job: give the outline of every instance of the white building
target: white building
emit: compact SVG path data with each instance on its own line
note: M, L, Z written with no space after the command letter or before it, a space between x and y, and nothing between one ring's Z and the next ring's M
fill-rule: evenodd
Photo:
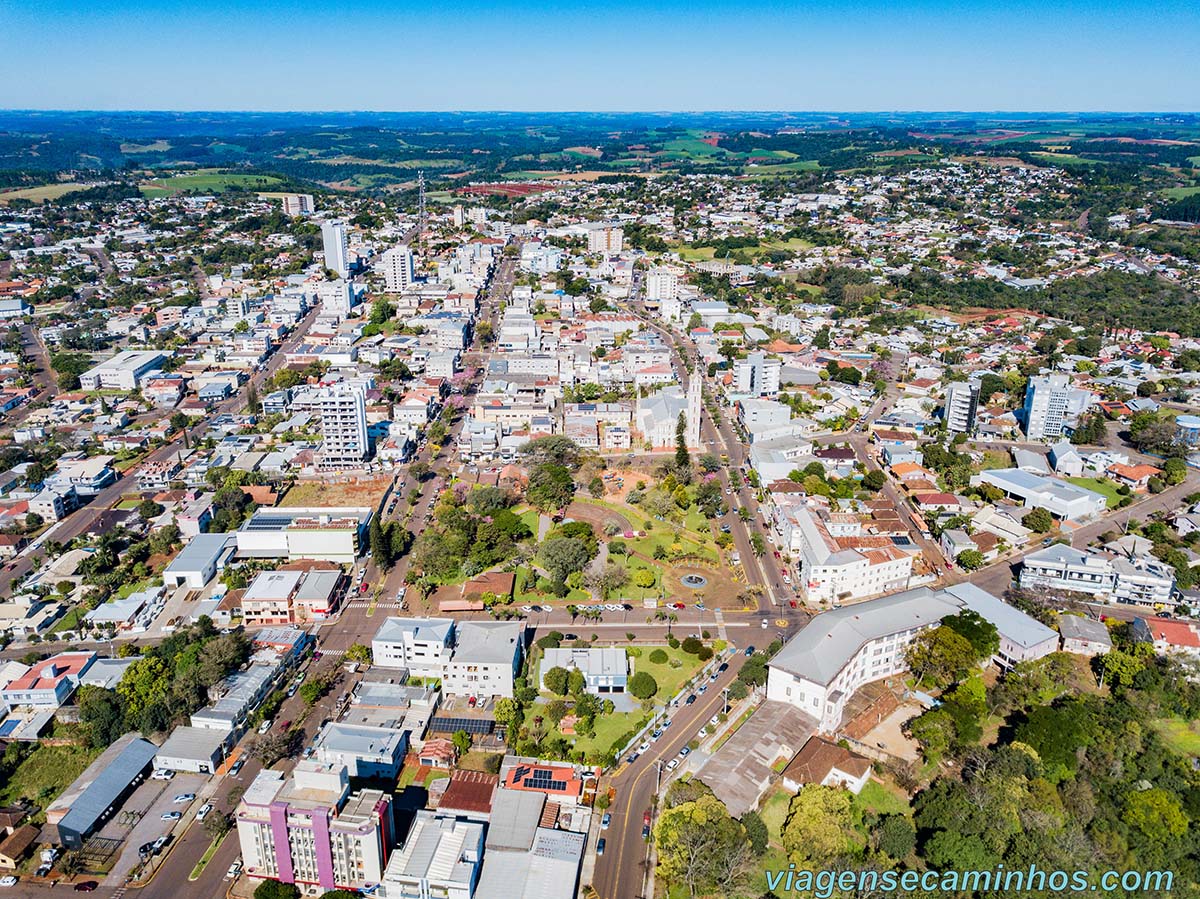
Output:
M484 855L484 827L483 823L442 816L423 808L417 812L403 845L392 854L377 893L385 899L473 899Z
M1056 440L1064 435L1068 425L1087 409L1094 397L1090 392L1072 388L1069 375L1056 373L1031 378L1028 384L1022 414L1027 437L1031 440Z
M291 216L303 216L312 214L315 208L313 196L309 194L285 194L281 199L284 214Z
M361 387L349 385L335 385L315 392L311 396L311 407L320 415L323 441L319 456L319 467L331 469L359 467L370 458L370 443L366 413L365 393Z
M1054 652L1058 645L1058 633L967 582L936 593L924 587L819 614L797 633L770 662L766 699L787 703L817 718L821 732L837 732L848 701L862 685L907 671L906 651L921 632L938 626L943 619L969 608L996 625L1002 645L994 660L1005 666Z
M524 647L524 625L520 623L479 621L462 621L456 629L456 645L446 669L442 684L443 691L448 694L488 697L512 697L515 677L519 668Z
M622 252L624 247L623 240L623 228L607 225L589 228L587 245L589 253L614 254Z
M412 676L443 678L454 644L455 622L447 618L412 618L390 617L383 624L373 638L372 645L373 664L377 667L407 669Z
M398 245L383 253L380 266L385 280L386 287L389 292L402 292L410 288L415 280L415 270L413 253L407 245Z
M1150 556L1124 556L1112 553L1076 549L1068 545L1056 544L1035 551L1024 558L1020 575L1020 585L1025 588L1077 593L1102 597L1118 602L1153 607L1173 607L1177 602L1173 568Z
M1107 509L1107 498L1101 494L1086 489L1066 481L1036 474L1016 468L984 470L979 477L979 481L995 486L1011 497L1021 499L1027 508L1043 508L1059 519L1074 521L1102 514Z
M325 267L335 272L339 278L347 278L350 273L347 233L344 223L339 221L329 221L322 224L322 238L325 262Z
M679 295L679 279L676 274L666 269L656 268L648 272L645 278L645 299L653 301L676 300Z
M979 383L963 382L953 382L947 387L943 414L947 429L952 433L970 433L974 431L979 399Z
M128 350L119 353L80 375L80 385L83 390L115 390L132 391L137 389L140 378L147 373L160 368L167 358L166 354L157 351L141 350Z
M747 355L745 359L735 361L732 372L733 378L732 390L736 395L772 397L778 395L780 386L782 364L780 360L767 357L764 353L755 352Z

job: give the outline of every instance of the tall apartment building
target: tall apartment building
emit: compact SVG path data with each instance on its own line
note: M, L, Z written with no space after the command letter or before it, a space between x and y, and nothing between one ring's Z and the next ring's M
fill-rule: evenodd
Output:
M415 279L415 270L413 254L407 245L399 245L384 252L381 261L381 267L385 280L386 287L389 292L403 292L410 288Z
M780 388L782 365L781 360L769 358L762 352L749 353L747 358L735 362L733 369L733 389L735 393L753 396L777 396Z
M653 269L645 276L645 296L646 300L659 301L677 299L679 294L679 280L677 275L665 269Z
M481 229L485 227L488 219L488 211L486 207L482 207L476 206L469 209L467 213L467 220L477 229Z
M466 214L463 205L454 205L452 212L452 219L454 227L458 228L462 228L466 221Z
M454 620L446 618L403 618L393 617L386 620L372 640L373 662L378 667L407 669L412 676L441 678L452 653L454 642Z
M972 433L975 428L979 397L979 383L961 382L953 382L947 387L944 406L944 418L948 430L952 433Z
M1055 439L1061 437L1066 423L1071 391L1069 377L1063 373L1032 377L1028 383L1023 410L1026 436L1031 440Z
M282 771L262 770L240 799L235 815L245 874L254 880L273 879L307 888L357 890L380 883L395 839L390 796L376 789L350 793L348 770L344 765L305 760L297 764L289 780Z
M309 194L285 194L282 198L283 213L290 216L298 216L309 215L314 212L314 203L313 196Z
M341 278L347 278L350 274L348 244L345 223L338 221L331 221L322 223L322 236L325 266L335 272Z
M617 254L623 250L623 229L611 226L601 226L588 230L588 253Z
M358 467L370 458L370 446L366 411L365 394L361 387L346 385L336 385L319 390L313 395L312 406L320 415L323 440L319 461L320 467L331 468Z

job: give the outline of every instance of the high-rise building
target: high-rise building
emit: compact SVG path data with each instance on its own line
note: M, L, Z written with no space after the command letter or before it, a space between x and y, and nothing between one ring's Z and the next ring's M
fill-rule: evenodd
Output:
M297 764L290 779L283 772L268 769L260 772L240 799L235 815L245 874L253 880L272 879L327 891L338 889L354 891L380 883L395 839L390 796L376 789L350 793L348 769L343 764L304 760Z
M623 229L607 225L591 228L588 232L588 252L605 254L620 253L623 249Z
M477 206L469 209L467 213L467 219L475 228L480 229L485 228L488 217L488 211L486 207L481 207Z
M1052 374L1030 378L1024 401L1023 413L1026 435L1030 440L1054 439L1061 437L1066 423L1071 397L1070 378L1064 374Z
M946 392L943 417L948 431L952 433L970 433L974 431L979 401L979 382L967 382L955 381L948 386Z
M312 195L308 194L284 194L281 199L284 214L291 216L300 216L309 215L314 212L314 201Z
M415 269L413 255L409 247L403 244L392 248L383 253L381 261L382 272L384 276L387 290L391 292L402 292L409 289L415 279Z
M320 414L323 442L319 458L319 465L324 468L349 468L361 466L370 456L370 444L366 414L365 393L361 387L341 384L320 389L313 398L313 406Z
M347 278L350 272L347 235L344 223L339 221L330 221L322 223L322 235L325 266L335 272L341 278Z
M645 277L645 299L653 301L659 301L677 299L679 292L679 280L677 275L665 269L652 269Z
M752 396L777 396L780 388L782 364L778 359L769 358L762 352L749 353L747 358L735 362L733 369L733 389L735 393Z
M466 216L464 208L462 205L454 205L452 212L452 217L453 223L456 228L462 228L466 221Z

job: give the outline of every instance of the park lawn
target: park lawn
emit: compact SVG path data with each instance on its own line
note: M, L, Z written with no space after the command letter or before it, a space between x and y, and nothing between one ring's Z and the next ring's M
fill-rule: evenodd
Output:
M1200 722L1186 721L1180 718L1170 717L1153 720L1152 725L1170 749L1182 755L1195 756L1200 756Z
M579 735L564 735L556 729L555 734L563 737L569 742L573 742L574 747L587 753L594 752L605 754L614 749L613 743L621 738L638 730L647 717L641 710L629 712L615 712L609 715L599 714L595 719L595 736L587 737ZM619 745L616 750L624 748Z
M711 261L715 256L715 248L711 247L692 247L685 244L677 244L671 246L671 250L678 254L681 260L688 262Z
M911 815L911 809L906 799L891 790L883 784L873 779L868 781L861 792L852 798L852 806L860 815L864 812L871 812L877 814L894 814Z
M19 765L8 780L0 786L0 804L10 805L21 799L27 799L45 808L46 804L69 786L102 751L72 744L55 745L39 744L35 750Z
M64 631L72 630L77 630L86 610L77 605L70 608L66 614L55 623L51 629L51 633L58 633Z
M1106 497L1108 509L1113 509L1120 503L1121 495L1117 490L1117 486L1110 480L1097 478L1077 477L1067 477L1067 481L1078 486L1100 494Z
M641 651L641 655L633 660L631 675L638 671L644 671L653 676L658 685L658 691L654 698L657 702L664 704L674 697L688 680L694 677L703 665L696 656L688 654L679 649L673 649L668 646L659 646L647 645L638 647ZM662 648L668 655L667 662L657 664L649 661L649 656L654 650ZM671 660L678 660L683 663L679 668L671 668Z

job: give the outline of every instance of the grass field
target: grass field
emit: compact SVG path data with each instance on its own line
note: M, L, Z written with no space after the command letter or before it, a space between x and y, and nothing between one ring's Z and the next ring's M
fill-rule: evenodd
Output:
M220 193L234 188L251 189L263 189L282 183L280 179L270 176L225 172L214 169L207 169L145 182L138 186L145 197L171 196L187 192L206 193Z
M297 482L284 496L279 503L279 507L336 506L346 506L376 508L391 483L391 478L376 478L344 481L334 481L322 480Z
M122 153L134 155L143 153L164 152L170 150L172 145L166 140L160 139L146 144L122 143L120 149Z
M1170 199L1182 199L1200 193L1200 185L1197 186L1169 188L1163 191L1163 194Z
M1079 477L1069 477L1065 479L1074 485L1105 495L1109 509L1116 508L1122 496L1117 492L1117 486L1111 481L1106 479Z
M92 185L73 182L62 182L15 190L0 193L0 206L16 199L25 199L37 203L47 200L53 200L75 190L84 189Z
M641 656L633 659L632 673L638 671L645 671L655 678L659 688L655 700L664 703L672 698L679 689L700 670L701 664L696 656L685 653L680 649L672 649L667 646L640 646ZM656 664L649 661L649 655L656 649L663 649L669 657L665 663ZM671 663L674 659L683 663L677 668L672 668Z
M1180 754L1192 756L1200 756L1200 722L1188 721L1178 718L1162 718L1154 721L1153 726L1170 748Z
M1103 164L1103 160L1083 157L1073 154L1068 153L1046 152L1037 152L1030 155L1052 162L1056 162L1068 166L1086 165Z
M22 798L27 799L43 807L72 783L99 754L99 750L92 750L78 745L52 745L40 744L17 768L7 782L0 786L0 804L9 805Z
M646 719L646 714L639 710L634 712L615 713L608 715L599 714L595 719L595 734L591 737L564 735L568 741L572 741L575 748L588 752L608 753L613 748L613 744L625 735L640 728Z

